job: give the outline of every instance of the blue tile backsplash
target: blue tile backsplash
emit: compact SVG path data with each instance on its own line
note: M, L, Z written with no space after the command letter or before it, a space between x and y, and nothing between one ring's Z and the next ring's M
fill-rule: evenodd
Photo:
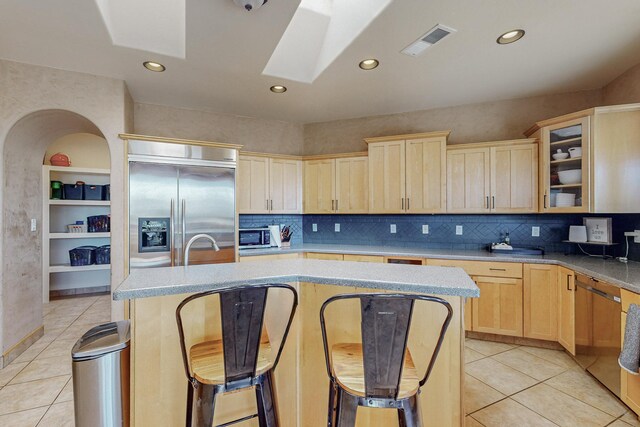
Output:
M518 246L539 246L550 252L579 253L577 245L561 242L567 239L570 225L581 225L584 216L613 217L613 241L621 244L607 249L607 253L614 256L624 256L625 249L623 232L640 228L640 214L602 214L594 215L570 214L483 215L308 215L240 215L240 227L260 226L279 223L291 225L294 232L292 244L307 243L402 246L441 249L481 249L491 242L500 241L502 233L509 231L511 243ZM629 259L640 261L640 244L634 244L630 238ZM584 249L595 254L602 254L600 247L583 245ZM531 237L532 226L540 226L540 237ZM459 224L463 227L463 235L456 235L456 228ZM429 234L422 234L422 225L429 225ZM390 230L392 224L396 225L396 233L392 234ZM340 224L340 232L335 232L335 224ZM313 224L317 224L317 232L312 231Z

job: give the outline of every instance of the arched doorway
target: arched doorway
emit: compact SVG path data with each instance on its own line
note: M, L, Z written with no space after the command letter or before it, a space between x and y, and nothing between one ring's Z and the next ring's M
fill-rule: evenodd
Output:
M43 197L42 168L44 155L51 143L66 135L84 133L105 138L100 129L86 117L71 111L51 109L31 113L18 120L8 132L3 149L4 174L3 179L3 226L2 235L3 255L2 308L2 336L4 364L8 363L43 335L43 306L42 233L50 230L42 230ZM36 231L31 231L32 218L36 220Z

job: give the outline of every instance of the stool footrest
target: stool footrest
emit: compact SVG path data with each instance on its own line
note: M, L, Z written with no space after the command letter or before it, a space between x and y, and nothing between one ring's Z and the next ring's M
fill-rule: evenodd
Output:
M258 417L258 413L251 415L235 420L222 424L220 424L214 427L225 427L229 426L245 421Z

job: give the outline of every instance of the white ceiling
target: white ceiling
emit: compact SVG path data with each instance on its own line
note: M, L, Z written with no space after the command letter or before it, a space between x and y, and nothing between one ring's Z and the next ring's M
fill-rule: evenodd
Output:
M602 87L640 60L640 0L395 0L310 84L279 79L261 74L298 8L299 0L271 0L259 10L247 12L235 5L232 0L186 0L186 60L114 45L95 2L86 0L1 0L0 5L0 58L124 79L136 101L304 123L383 114ZM416 58L399 54L401 50L438 23L454 28L458 31ZM501 46L495 43L496 36L514 28L524 28L528 34L514 45ZM377 70L366 72L357 67L360 59L376 57L382 63ZM155 60L167 66L166 73L152 73L141 67L144 60ZM268 89L272 84L284 84L290 89L284 94L271 94Z

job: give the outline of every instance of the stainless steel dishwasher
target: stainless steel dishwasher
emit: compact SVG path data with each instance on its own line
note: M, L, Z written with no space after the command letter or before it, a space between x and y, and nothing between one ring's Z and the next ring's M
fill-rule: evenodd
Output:
M620 368L617 360L621 350L621 331L620 324L621 314L620 289L614 286L590 277L576 273L575 321L576 359L580 365L590 373L614 394L620 397Z

